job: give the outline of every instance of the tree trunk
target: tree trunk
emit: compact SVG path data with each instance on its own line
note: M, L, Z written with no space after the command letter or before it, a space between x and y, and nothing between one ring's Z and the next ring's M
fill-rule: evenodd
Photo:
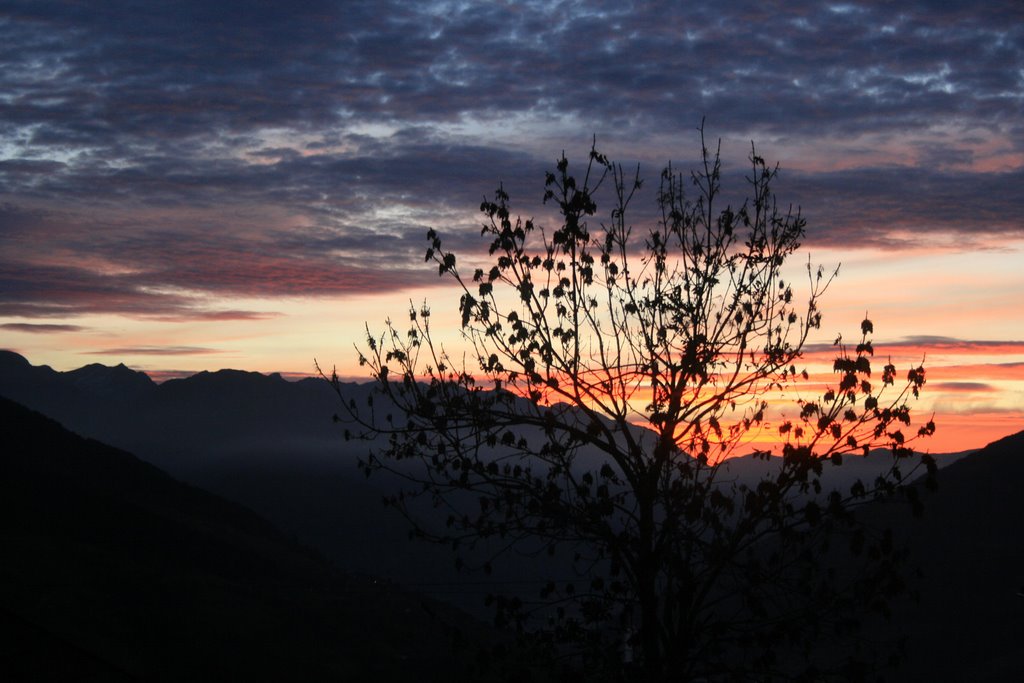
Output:
M653 496L640 495L641 509L638 533L639 544L636 571L638 600L640 613L639 635L642 669L644 673L644 680L653 683L663 680L663 654L661 646L659 598L657 588L657 580L659 565L655 556L655 533Z

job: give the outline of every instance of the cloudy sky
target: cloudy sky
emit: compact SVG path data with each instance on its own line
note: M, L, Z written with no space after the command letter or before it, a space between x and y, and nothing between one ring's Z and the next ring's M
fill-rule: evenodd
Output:
M75 1L5 0L0 6L0 345L62 370L97 361L161 373L231 368L310 373L315 359L351 375L363 323L402 317L410 299L429 299L437 314L457 313L458 296L423 263L424 232L433 226L470 258L480 251L477 207L501 181L523 214L542 214L543 177L563 148L570 159L584 159L593 135L602 151L654 180L667 160L689 166L699 150L698 125L721 142L727 170L740 172L751 144L783 168L776 190L781 201L801 206L809 225L805 248L815 262L843 267L826 300L821 343L855 333L866 309L875 322L879 350L931 368L925 410L935 410L945 446L964 446L1024 428L1024 6L1018 0L917 2L467 2Z

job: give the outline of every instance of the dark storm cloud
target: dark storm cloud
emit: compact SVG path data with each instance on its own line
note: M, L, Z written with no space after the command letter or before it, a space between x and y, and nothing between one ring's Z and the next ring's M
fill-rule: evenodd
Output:
M872 160L886 150L868 149L840 171L784 173L779 192L802 206L811 223L809 242L897 248L891 230L1021 237L1020 158L979 170L992 139L1003 145L1002 155L1024 154L1024 11L1017 1L976 3L694 3L552 2L494 3L220 2L181 0L165 3L13 1L0 10L0 265L2 315L55 316L91 311L170 315L250 313L205 311L179 289L226 295L316 295L396 289L429 281L422 265L422 235L429 226L449 229L453 248L473 246L474 206L501 181L527 216L538 203L543 175L562 149L547 143L570 129L576 137L556 143L584 152L591 132L640 159L664 162L659 140L675 137L686 150L703 115L713 137L770 136L778 146L869 135L914 157L900 166ZM659 168L644 167L652 182Z

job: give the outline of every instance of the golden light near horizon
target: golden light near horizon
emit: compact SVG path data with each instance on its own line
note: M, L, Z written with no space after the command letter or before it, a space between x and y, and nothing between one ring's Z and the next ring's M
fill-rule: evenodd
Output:
M935 413L939 430L928 446L932 451L954 451L973 447L979 438L991 440L1014 431L1024 418L1024 341L1024 321L1012 296L991 300L993 291L1024 291L1024 273L1017 267L1018 245L979 253L927 252L918 257L866 251L813 250L810 257L826 264L845 258L838 277L823 300L824 322L807 360L819 381L827 380L832 342L837 335L855 333L865 312L875 321L877 361L890 355L900 367L923 362L930 378L916 409L921 414ZM357 348L365 345L366 326L378 334L388 318L401 322L407 315L409 303L430 305L433 326L451 352L465 346L459 329L458 290L441 278L435 285L376 295L312 298L241 298L208 302L213 308L234 307L250 313L241 319L181 320L105 315L75 317L71 329L40 334L13 321L0 331L6 347L23 353L34 363L69 370L91 362L125 365L160 377L183 376L205 369L233 368L306 377L316 373L314 361L353 382L370 379L356 362ZM1007 343L970 343L978 329L989 330ZM799 267L794 266L793 281L800 285ZM933 278L932 272L949 272L949 277ZM971 277L969 273L985 273L984 278Z

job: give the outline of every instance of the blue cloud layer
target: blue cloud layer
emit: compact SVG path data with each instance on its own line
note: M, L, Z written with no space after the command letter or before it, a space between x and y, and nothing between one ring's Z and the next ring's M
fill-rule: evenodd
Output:
M593 133L655 177L670 139L693 158L696 126L705 115L712 136L764 141L778 149L801 145L844 162L784 172L780 190L811 219L808 243L898 248L891 231L962 233L967 238L1024 237L1021 214L1024 142L1024 9L1019 2L792 3L556 2L487 3L321 2L304 3L183 1L160 3L7 1L0 18L0 315L62 317L90 311L177 316L203 313L183 290L218 295L316 295L397 289L430 281L421 267L421 236L428 225L448 229L455 244L470 245L474 205L501 180L528 213L537 208L543 174L563 147L581 157ZM747 149L726 150L740 160Z

